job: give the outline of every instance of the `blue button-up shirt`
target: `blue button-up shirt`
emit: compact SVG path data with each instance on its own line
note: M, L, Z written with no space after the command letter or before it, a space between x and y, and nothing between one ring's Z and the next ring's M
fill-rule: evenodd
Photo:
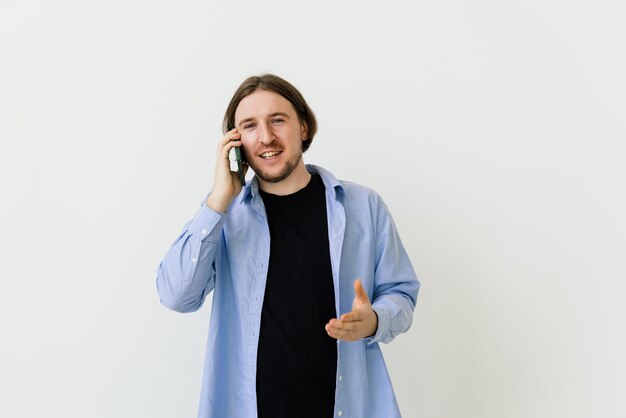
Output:
M262 307L270 253L270 235L266 215L257 180L253 178L233 201L226 214L214 211L203 203L193 219L187 223L159 266L157 277L157 287L162 305L179 312L193 312L201 307L207 294L214 291L199 411L199 418L253 418L257 416L256 395L256 360ZM320 175L325 185L330 253L337 317L351 311L354 297L353 281L360 278L378 316L378 329L374 336L354 342L337 341L338 359L334 416L360 418L388 418L401 417L378 342L388 342L410 327L420 285L386 206L378 194L367 188L350 182L339 181L329 172L317 166L307 165L309 171Z

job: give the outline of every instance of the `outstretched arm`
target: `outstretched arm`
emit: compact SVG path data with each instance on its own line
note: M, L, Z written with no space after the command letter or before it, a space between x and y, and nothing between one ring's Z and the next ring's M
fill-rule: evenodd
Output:
M413 313L420 284L401 241L392 218L380 196L376 196L376 221L375 225L376 247L374 275L369 298L360 280L354 282L355 295L351 312L344 314L340 318L331 320L325 327L327 332L331 337L347 341L354 341L364 338L370 338L369 343L380 342L389 343L399 334L408 330L412 322Z

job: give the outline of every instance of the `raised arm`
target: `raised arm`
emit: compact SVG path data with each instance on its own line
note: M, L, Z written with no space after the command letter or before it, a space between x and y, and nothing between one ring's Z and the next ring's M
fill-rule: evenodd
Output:
M222 229L226 216L226 212L232 201L242 189L237 173L230 170L229 152L233 147L241 145L239 132L235 129L228 132L218 144L213 190L193 219L188 222L179 236L171 246L158 268L156 284L161 303L168 308L180 312L193 312L201 307L207 294L215 287L215 257L221 238Z

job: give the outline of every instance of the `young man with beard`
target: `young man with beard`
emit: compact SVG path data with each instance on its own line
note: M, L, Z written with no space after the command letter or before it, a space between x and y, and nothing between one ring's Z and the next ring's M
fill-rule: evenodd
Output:
M400 414L378 342L388 342L410 327L419 284L390 215L380 196L366 187L338 180L321 166L305 165L302 155L310 145L317 128L315 116L298 90L286 81L272 74L247 78L233 96L224 119L225 136L219 143L212 191L169 250L158 269L157 286L162 304L178 312L193 312L201 307L207 294L214 291L199 413L199 417L255 417L266 418L297 417L399 418ZM243 188L236 173L230 170L229 152L239 146L255 176Z

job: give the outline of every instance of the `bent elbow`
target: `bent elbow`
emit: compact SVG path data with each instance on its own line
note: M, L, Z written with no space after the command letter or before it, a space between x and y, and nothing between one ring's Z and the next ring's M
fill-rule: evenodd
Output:
M157 291L161 304L171 310L182 313L196 312L202 305L203 297L193 298L189 292L186 292L181 289L181 283L177 281L174 283L166 277L166 273L160 269L158 270L156 282Z
M165 298L161 297L160 301L162 305L169 309L179 313L188 313L197 311L200 307L201 303L192 304L185 302L183 298Z

